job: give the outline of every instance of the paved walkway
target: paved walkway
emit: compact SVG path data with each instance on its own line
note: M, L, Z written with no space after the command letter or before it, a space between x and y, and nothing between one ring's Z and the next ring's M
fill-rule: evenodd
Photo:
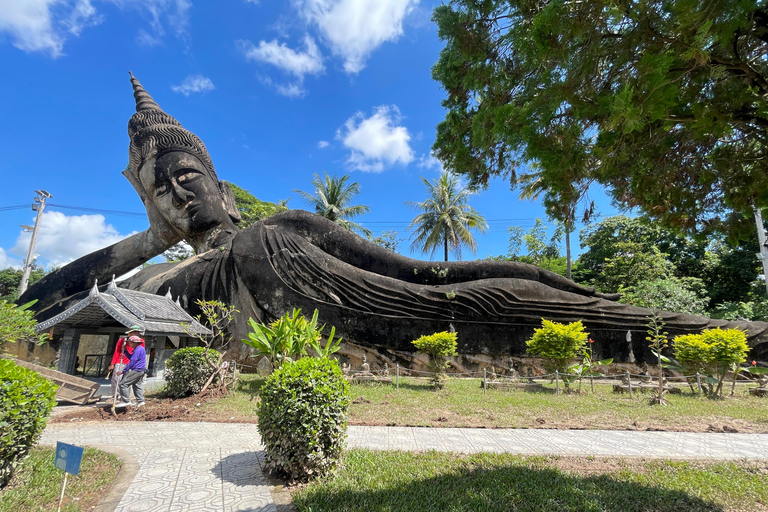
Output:
M73 444L117 450L135 459L135 475L122 496L115 497L113 503L104 509L122 512L156 511L171 512L203 511L230 512L277 512L263 469L263 449L255 424L178 423L170 422L116 422L112 423L95 423L49 424L40 443L51 444L61 441ZM579 431L532 429L484 429L381 427L349 427L347 446L354 448L451 451L465 453L488 452L506 452L520 454L546 454L568 456L597 456L732 459L768 459L768 434L689 433L585 430Z

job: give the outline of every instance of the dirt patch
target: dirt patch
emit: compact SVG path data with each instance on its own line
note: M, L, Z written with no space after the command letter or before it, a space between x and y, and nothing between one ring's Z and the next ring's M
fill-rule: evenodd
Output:
M197 422L201 421L225 423L257 423L258 417L254 415L223 415L218 412L206 409L205 405L215 403L219 397L208 394L204 396L193 396L175 399L167 398L147 398L145 407L130 407L116 409L116 419L111 410L111 404L98 404L91 406L78 407L74 410L52 416L50 423L63 423L97 421L170 421Z

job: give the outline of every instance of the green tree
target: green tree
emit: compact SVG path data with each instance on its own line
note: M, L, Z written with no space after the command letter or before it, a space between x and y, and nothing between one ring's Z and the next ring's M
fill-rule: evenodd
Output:
M590 181L580 182L572 181L571 186L560 190L555 190L550 187L541 172L535 172L518 176L518 184L521 188L520 199L536 200L543 194L543 202L549 219L557 221L562 229L566 254L566 270L565 277L572 280L572 256L570 236L574 229L578 204L585 197ZM589 201L584 211L582 222L588 222L594 212L594 202Z
M373 235L369 230L351 220L370 211L369 207L365 205L352 205L351 203L355 196L360 193L360 185L356 182L346 184L350 177L346 174L340 177L335 175L331 177L325 171L323 179L315 173L311 182L314 187L314 192L310 193L299 190L293 190L302 196L310 205L314 207L315 213L330 220L351 231L358 231L370 239Z
M234 195L236 205L240 213L242 220L237 224L241 228L245 228L260 220L264 219L281 212L288 210L287 204L288 200L280 200L276 203L262 201L257 198L248 191L241 188L233 183L229 183Z
M22 275L22 270L14 269L13 267L9 267L0 271L0 300L5 300L11 302L15 301L18 297L18 288L20 284ZM29 286L33 285L48 273L42 267L35 265L30 274L29 282Z
M768 60L768 6L757 0L699 2L692 0L533 2L526 0L455 0L437 7L432 15L445 46L432 73L446 91L446 119L438 125L434 151L446 169L468 175L472 184L486 184L492 175L507 176L513 184L519 165L535 163L548 187L555 191L566 189L575 172L579 180L592 179L604 185L620 205L638 208L669 225L703 233L721 230L733 236L753 230L752 207L768 208L768 150Z
M399 237L399 233L395 231L391 230L385 230L381 235L371 238L372 242L388 250L393 252L397 252L397 249L400 242L404 240L403 238Z
M442 248L444 253L444 261L448 261L449 249L453 251L457 259L461 259L461 247L466 246L476 253L477 243L470 230L475 229L482 233L486 232L488 227L484 217L468 205L469 198L474 192L468 188L459 188L459 178L453 174L443 172L438 179L431 181L422 177L422 181L427 187L429 198L422 202L407 202L406 204L422 212L413 219L407 229L413 229L411 250L418 250L433 255L438 248Z

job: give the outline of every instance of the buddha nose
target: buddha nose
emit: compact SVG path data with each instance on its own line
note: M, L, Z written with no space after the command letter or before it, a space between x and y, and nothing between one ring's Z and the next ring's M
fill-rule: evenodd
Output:
M173 204L177 209L182 207L194 199L194 195L191 191L187 190L180 185L178 181L172 179L171 189Z

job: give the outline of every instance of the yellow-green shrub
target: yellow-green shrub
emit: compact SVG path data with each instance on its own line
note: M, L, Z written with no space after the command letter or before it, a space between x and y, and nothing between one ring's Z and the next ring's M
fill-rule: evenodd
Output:
M570 361L580 353L587 343L589 335L584 329L583 324L579 321L568 324L563 324L542 319L542 328L536 329L531 339L526 342L530 354L544 358L547 371L557 371L565 373Z
M738 329L718 329L707 329L700 334L693 334L677 336L674 340L673 345L674 354L686 372L701 372L718 379L717 393L721 389L723 379L731 365L744 362L749 349L745 332Z
M429 371L433 372L433 383L438 389L444 385L446 378L445 372L448 367L448 362L447 358L456 355L457 344L456 340L457 332L436 332L435 334L422 336L412 342L419 352L428 354L429 358L428 367Z

